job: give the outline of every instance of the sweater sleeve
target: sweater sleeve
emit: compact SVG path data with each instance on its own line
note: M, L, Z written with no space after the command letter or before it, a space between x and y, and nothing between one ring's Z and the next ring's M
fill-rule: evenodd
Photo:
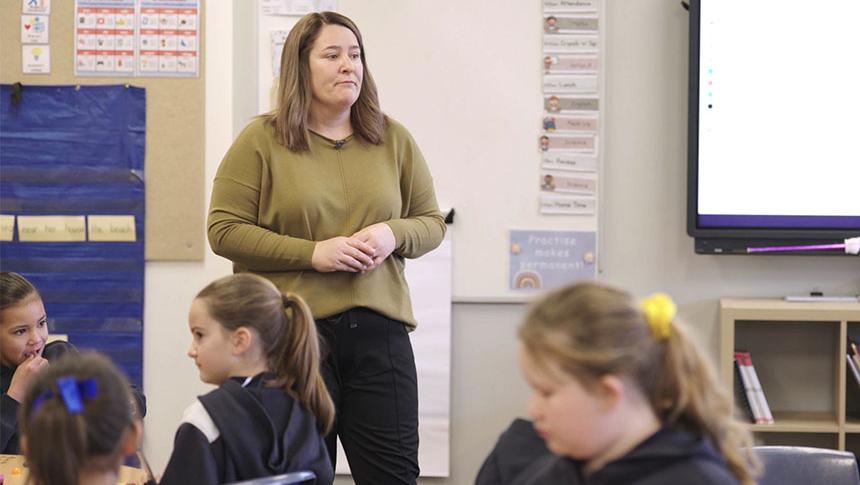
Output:
M15 454L19 453L17 431L17 415L19 403L14 399L4 393L0 399L0 453L5 454Z
M221 162L214 181L208 218L208 237L211 248L217 254L254 271L290 271L312 269L311 259L315 246L314 241L283 235L261 226L258 219L260 195L264 168L269 162L261 132L266 126L262 120L258 120L246 129L235 141Z
M218 471L216 462L210 448L210 444L205 434L191 424L183 423L177 431L174 443L174 448L159 484L164 485L198 483L219 483Z
M400 184L403 211L402 218L387 221L395 237L395 253L406 258L416 258L434 249L441 243L446 231L444 220L437 203L431 174L420 150L412 137L406 132L406 145L403 152L403 160Z

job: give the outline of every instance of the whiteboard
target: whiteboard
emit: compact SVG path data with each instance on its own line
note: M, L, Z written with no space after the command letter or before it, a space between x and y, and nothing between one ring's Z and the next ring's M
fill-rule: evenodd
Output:
M383 110L411 130L431 169L440 206L455 208L455 222L448 228L453 240L453 301L519 301L527 297L508 289L508 236L510 229L598 230L598 216L540 215L538 209L541 153L538 147L543 111L542 76L542 1L511 0L483 1L473 0L339 0L339 11L355 21L363 34L368 68L377 84ZM261 112L267 110L272 84L272 74L269 30L291 28L297 17L265 17L258 22L258 97ZM605 120L600 118L598 140L598 158L602 160ZM603 62L601 53L599 93L603 94ZM604 52L605 25L601 25L600 53ZM598 2L601 22L605 20L603 2ZM598 209L600 194L600 163L598 167Z

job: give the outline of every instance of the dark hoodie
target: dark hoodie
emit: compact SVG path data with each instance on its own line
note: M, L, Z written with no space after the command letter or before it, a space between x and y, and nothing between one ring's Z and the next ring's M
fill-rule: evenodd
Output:
M2 389L2 397L0 397L0 441L0 454L20 454L17 418L19 403L6 394L8 390L17 367L0 366L0 389ZM47 344L42 352L42 357L52 363L66 354L77 355L79 351L71 344L64 341L55 341ZM145 416L146 410L146 402L145 397L139 389L132 385L131 390L141 416Z
M476 480L476 485L553 485L557 484L576 485L735 485L739 483L729 470L724 460L708 440L699 439L687 432L663 428L645 440L627 454L609 463L591 475L586 477L582 473L584 462L553 455L536 434L528 421L517 419L502 436L482 467Z
M177 431L173 451L160 483L162 485L200 483L214 484L244 480L304 470L313 471L317 477L316 484L332 484L334 475L324 442L317 429L314 416L281 388L266 387L265 382L274 378L273 374L263 373L251 378L231 378L215 390L201 397L186 409L182 423Z

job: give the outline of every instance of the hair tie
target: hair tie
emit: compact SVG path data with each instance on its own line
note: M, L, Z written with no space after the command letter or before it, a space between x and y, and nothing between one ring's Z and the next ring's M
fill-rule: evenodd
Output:
M663 340L669 338L671 331L671 324L677 313L677 307L670 297L664 293L655 293L641 301L640 305L647 324L653 336L659 340Z
M58 391L63 403L69 414L80 414L83 410L83 401L93 398L97 395L97 384L94 378L90 378L82 380L77 380L72 376L58 378L56 382ZM35 415L38 410L45 401L58 395L50 390L46 390L37 396L33 402L31 416Z

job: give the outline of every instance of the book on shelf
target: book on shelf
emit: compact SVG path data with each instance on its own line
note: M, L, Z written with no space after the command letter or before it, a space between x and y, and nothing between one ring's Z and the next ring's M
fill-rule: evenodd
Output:
M851 339L849 337L847 348L847 360L848 366L856 381L859 386L860 384L860 353L859 355L856 343Z
M756 424L773 424L774 420L765 395L752 362L749 351L735 350L735 359L739 367L739 371L750 406L754 415Z
M754 424L756 421L756 414L753 410L751 401L747 395L747 392L744 379L743 379L739 363L735 358L734 363L735 378L734 381L734 393L738 402L738 408L747 421Z
M849 338L848 341L848 351L850 355L851 355L856 366L860 369L860 350L858 350L857 344L853 339Z
M858 369L857 365L852 357L850 353L846 355L848 366L850 370L853 375L856 382L860 385L860 369Z

